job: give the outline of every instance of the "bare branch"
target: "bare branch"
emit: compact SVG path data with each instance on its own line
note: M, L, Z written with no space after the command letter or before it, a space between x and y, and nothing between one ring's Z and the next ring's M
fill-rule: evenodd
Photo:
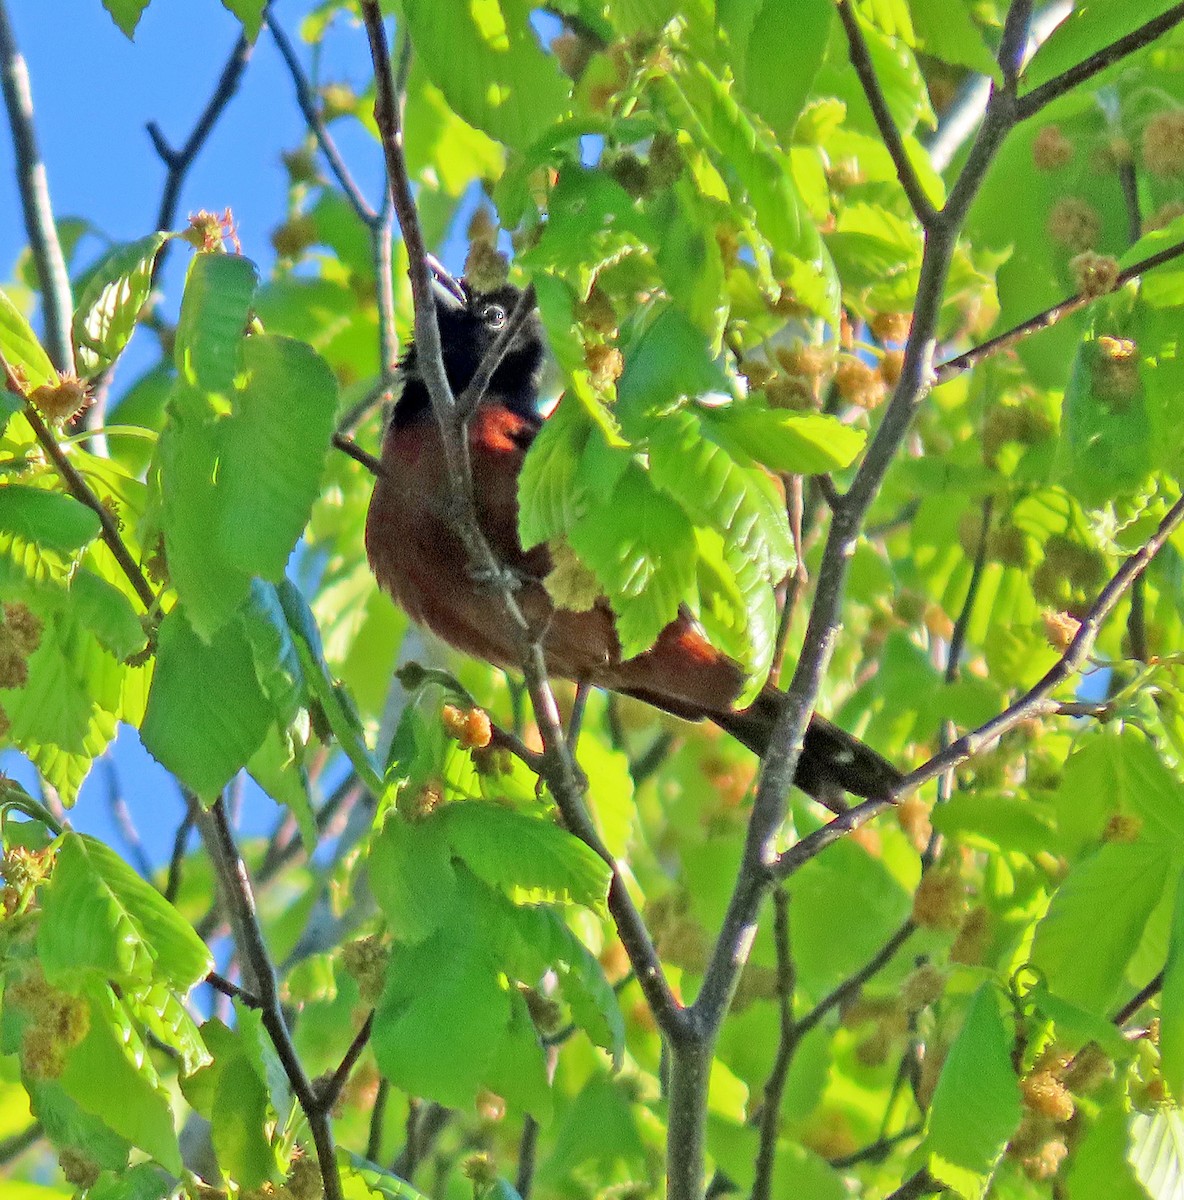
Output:
M354 179L327 126L311 84L301 64L291 41L276 19L273 12L269 11L264 19L268 28L293 81L297 104L329 167L351 206L361 221L372 229L378 225L380 214L369 202Z
M350 1045L337 1069L316 1091L320 1110L327 1115L332 1111L348 1081L349 1077L369 1042L373 1024L374 1013L372 1009L367 1015L362 1026Z
M261 1004L257 996L216 972L211 971L203 981L215 990L231 999L237 999L247 1007L253 1009L261 1008Z
M1112 65L1156 40L1184 20L1184 3L1178 3L1164 13L1091 55L1080 63L1020 97L1016 106L1017 120L1024 120L1034 115L1051 102Z
M851 63L859 79L886 148L895 166L898 179L917 218L923 227L928 227L936 217L936 210L926 194L908 155L901 134L889 109L886 98L876 75L867 44L850 0L839 0L838 10L847 38Z
M147 132L155 150L165 166L166 174L156 218L156 229L169 230L174 224L182 187L189 171L227 105L237 91L253 48L244 34L235 43L211 95L189 135L179 149L172 149L156 121L148 123ZM166 242L157 255L153 270L153 280L159 277L172 246L172 242Z
M27 66L17 46L4 1L0 0L0 88L3 92L13 142L24 223L40 285L46 342L49 355L59 373L72 372L74 365L71 319L73 306L70 283L50 200L46 169L39 152L33 120L34 110Z
M342 432L335 432L332 438L332 444L366 468L371 474L378 478L384 475L384 469L380 460L366 451L351 438Z
M845 980L814 1006L797 1024L798 1037L802 1037L819 1023L831 1011L840 1007L849 999L854 997L869 980L887 965L916 929L911 919L905 921L865 965Z
M1115 1025L1122 1027L1150 1000L1162 990L1165 972L1161 971L1118 1010L1112 1020Z

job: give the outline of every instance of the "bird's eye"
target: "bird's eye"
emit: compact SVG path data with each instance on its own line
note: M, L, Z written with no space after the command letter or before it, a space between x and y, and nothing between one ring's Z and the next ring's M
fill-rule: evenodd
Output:
M483 318L486 324L492 329L500 329L505 323L507 319L507 314L505 309L501 306L497 304L490 304L484 309Z

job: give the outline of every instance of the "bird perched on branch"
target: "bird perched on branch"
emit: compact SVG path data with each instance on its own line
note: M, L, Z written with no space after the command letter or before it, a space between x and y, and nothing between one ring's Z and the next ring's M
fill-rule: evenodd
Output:
M553 565L545 544L524 552L518 538L518 477L526 454L542 423L537 404L545 349L538 314L532 311L518 328L468 423L469 456L477 520L494 554L520 583L515 596L532 629L539 630L549 673L635 697L684 719L713 721L760 756L766 750L783 695L768 683L747 709L732 708L747 682L739 665L713 647L686 608L660 634L651 650L623 660L609 603L603 596L586 612L557 608L542 583ZM478 580L450 520L450 485L441 436L414 344L401 363L403 386L382 448L382 467L369 508L364 539L375 578L410 615L457 649L502 667L517 668L520 656L509 619L487 581ZM483 293L438 271L434 286L444 365L453 394L461 395L509 320L522 293L509 284ZM882 798L902 776L889 762L857 739L815 713L810 722L795 777L798 787L832 807L841 807L843 793Z

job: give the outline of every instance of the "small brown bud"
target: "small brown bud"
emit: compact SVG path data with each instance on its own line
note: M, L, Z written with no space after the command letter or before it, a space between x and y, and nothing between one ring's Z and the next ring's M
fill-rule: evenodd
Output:
M1096 246L1101 235L1101 218L1096 208L1087 201L1077 197L1063 197L1054 204L1048 219L1047 231L1054 242L1076 253L1092 249Z
M82 1191L89 1189L97 1182L101 1171L100 1165L75 1147L67 1146L60 1151L58 1161L64 1178L72 1186Z
M1111 815L1108 820L1102 835L1103 840L1107 842L1129 843L1137 840L1143 827L1143 822L1137 815L1119 812Z
M311 184L320 181L315 157L310 149L306 147L301 147L295 150L281 153L281 160L288 174L290 183L295 184Z
M887 387L894 387L898 381L902 371L904 359L904 350L890 349L885 351L881 358L880 365L880 375Z
M1034 163L1037 168L1044 171L1053 171L1063 168L1072 161L1074 154L1074 146L1057 124L1047 124L1039 132L1033 142L1032 150Z
M310 215L295 215L274 230L271 236L271 243L278 256L290 260L298 260L310 246L316 244L319 237L315 220Z
M882 312L873 316L870 322L870 327L874 336L881 344L894 343L903 343L907 338L912 324L912 314L907 312Z
M901 999L907 1011L914 1015L936 1002L941 996L945 988L946 980L944 973L931 963L922 963L905 980L901 989Z
M286 1180L286 1185L293 1200L321 1200L324 1195L324 1182L318 1161L309 1155L302 1154L292 1159Z
M1157 113L1145 127L1142 140L1142 149L1144 165L1151 174L1166 178L1176 177L1184 173L1184 110L1172 110Z
M470 244L465 263L464 273L470 284L478 291L490 291L506 283L509 272L509 261L506 255L496 248L494 243L482 240L474 240Z
M92 401L88 386L75 375L67 373L59 376L56 384L45 384L35 388L29 396L30 400L45 419L52 422L63 423L72 419L87 407Z
M846 401L858 407L870 410L876 408L884 399L886 392L885 382L879 372L868 364L856 358L845 358L838 366L835 376L835 383L840 396Z
M1114 290L1120 270L1117 259L1108 255L1100 255L1093 251L1086 251L1070 259L1070 268L1077 290L1084 296L1092 298L1106 294Z
M369 935L346 943L341 949L341 960L343 968L356 981L362 1000L371 1005L375 1005L381 996L384 987L387 968L390 958L390 948L376 935Z
M1074 1101L1062 1082L1049 1070L1044 1069L1033 1072L1021 1081L1021 1094L1025 1105L1033 1111L1058 1123L1066 1122L1071 1119L1075 1111Z
M923 876L914 895L913 918L918 925L929 928L952 930L958 929L965 911L966 899L965 887L959 876L948 868L936 868Z
M591 375L593 386L600 392L606 391L616 383L624 369L624 359L622 353L614 346L594 343L588 345L585 350L585 361Z
M1043 617L1046 637L1050 645L1061 654L1067 651L1080 629L1081 622L1066 612L1044 612Z

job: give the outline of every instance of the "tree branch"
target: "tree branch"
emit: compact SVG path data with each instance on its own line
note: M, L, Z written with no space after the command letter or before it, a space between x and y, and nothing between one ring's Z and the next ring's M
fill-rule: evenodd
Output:
M253 48L244 34L235 43L210 97L188 137L178 150L170 146L157 121L149 122L146 128L150 141L165 167L166 173L156 219L156 230L169 230L173 226L184 180L224 110L238 89ZM153 281L159 277L172 246L172 242L166 242L158 253L153 268Z
M362 1026L350 1045L340 1064L330 1077L316 1090L318 1106L322 1113L327 1116L331 1113L348 1081L350 1075L365 1049L371 1034L375 1011L371 1010L367 1015Z
M221 796L205 811L196 796L187 795L189 802L213 865L223 903L229 916L239 957L252 975L263 1023L272 1041L294 1095L305 1115L312 1133L327 1200L344 1200L329 1115L322 1107L296 1052L281 1006L276 975L258 919L253 892L246 867L239 854Z
M901 134L891 113L874 68L867 45L850 0L838 0L838 11L847 37L850 61L859 79L886 148L895 166L898 179L915 215L923 227L928 227L937 215L908 156Z
M32 429L37 440L54 465L70 493L79 501L94 512L100 521L101 537L147 610L151 612L155 609L156 598L148 582L123 541L116 518L101 502L58 444L52 433L25 394L25 388L12 366L0 352L0 369L4 373L7 390L25 401L23 414Z
M783 880L839 838L857 828L927 782L981 752L1009 730L1030 717L1063 711L1066 706L1050 699L1052 693L1076 673L1086 659L1106 618L1170 537L1184 522L1184 497L1172 506L1150 539L1138 551L1130 556L1098 595L1064 655L1027 693L997 716L959 739L908 775L897 786L890 797L867 800L828 822L781 854L769 870L773 879Z
M777 995L779 1018L779 1041L774 1063L765 1085L759 1125L759 1143L755 1166L751 1200L770 1200L783 1094L793 1056L802 1034L801 1026L796 1026L793 1017L793 1003L795 976L790 943L789 908L789 894L784 888L778 888L773 891L774 913L774 936L777 959Z
M1178 3L1164 13L1091 55L1080 63L1020 97L1016 106L1017 120L1028 119L1057 98L1160 37L1184 20L1184 3Z
M970 350L946 360L934 370L934 387L944 383L1001 350L1009 348L1025 338L1053 325L1091 302L1096 296L1079 293L1067 297L1041 312ZM1155 268L1184 255L1184 242L1180 242L1146 257L1121 271L1116 278L1115 289Z
M34 110L27 66L17 46L4 1L0 0L0 88L3 92L13 142L24 223L40 286L47 350L58 373L73 372L74 364L71 318L73 306L70 283L50 200L46 169L39 152L33 120Z

